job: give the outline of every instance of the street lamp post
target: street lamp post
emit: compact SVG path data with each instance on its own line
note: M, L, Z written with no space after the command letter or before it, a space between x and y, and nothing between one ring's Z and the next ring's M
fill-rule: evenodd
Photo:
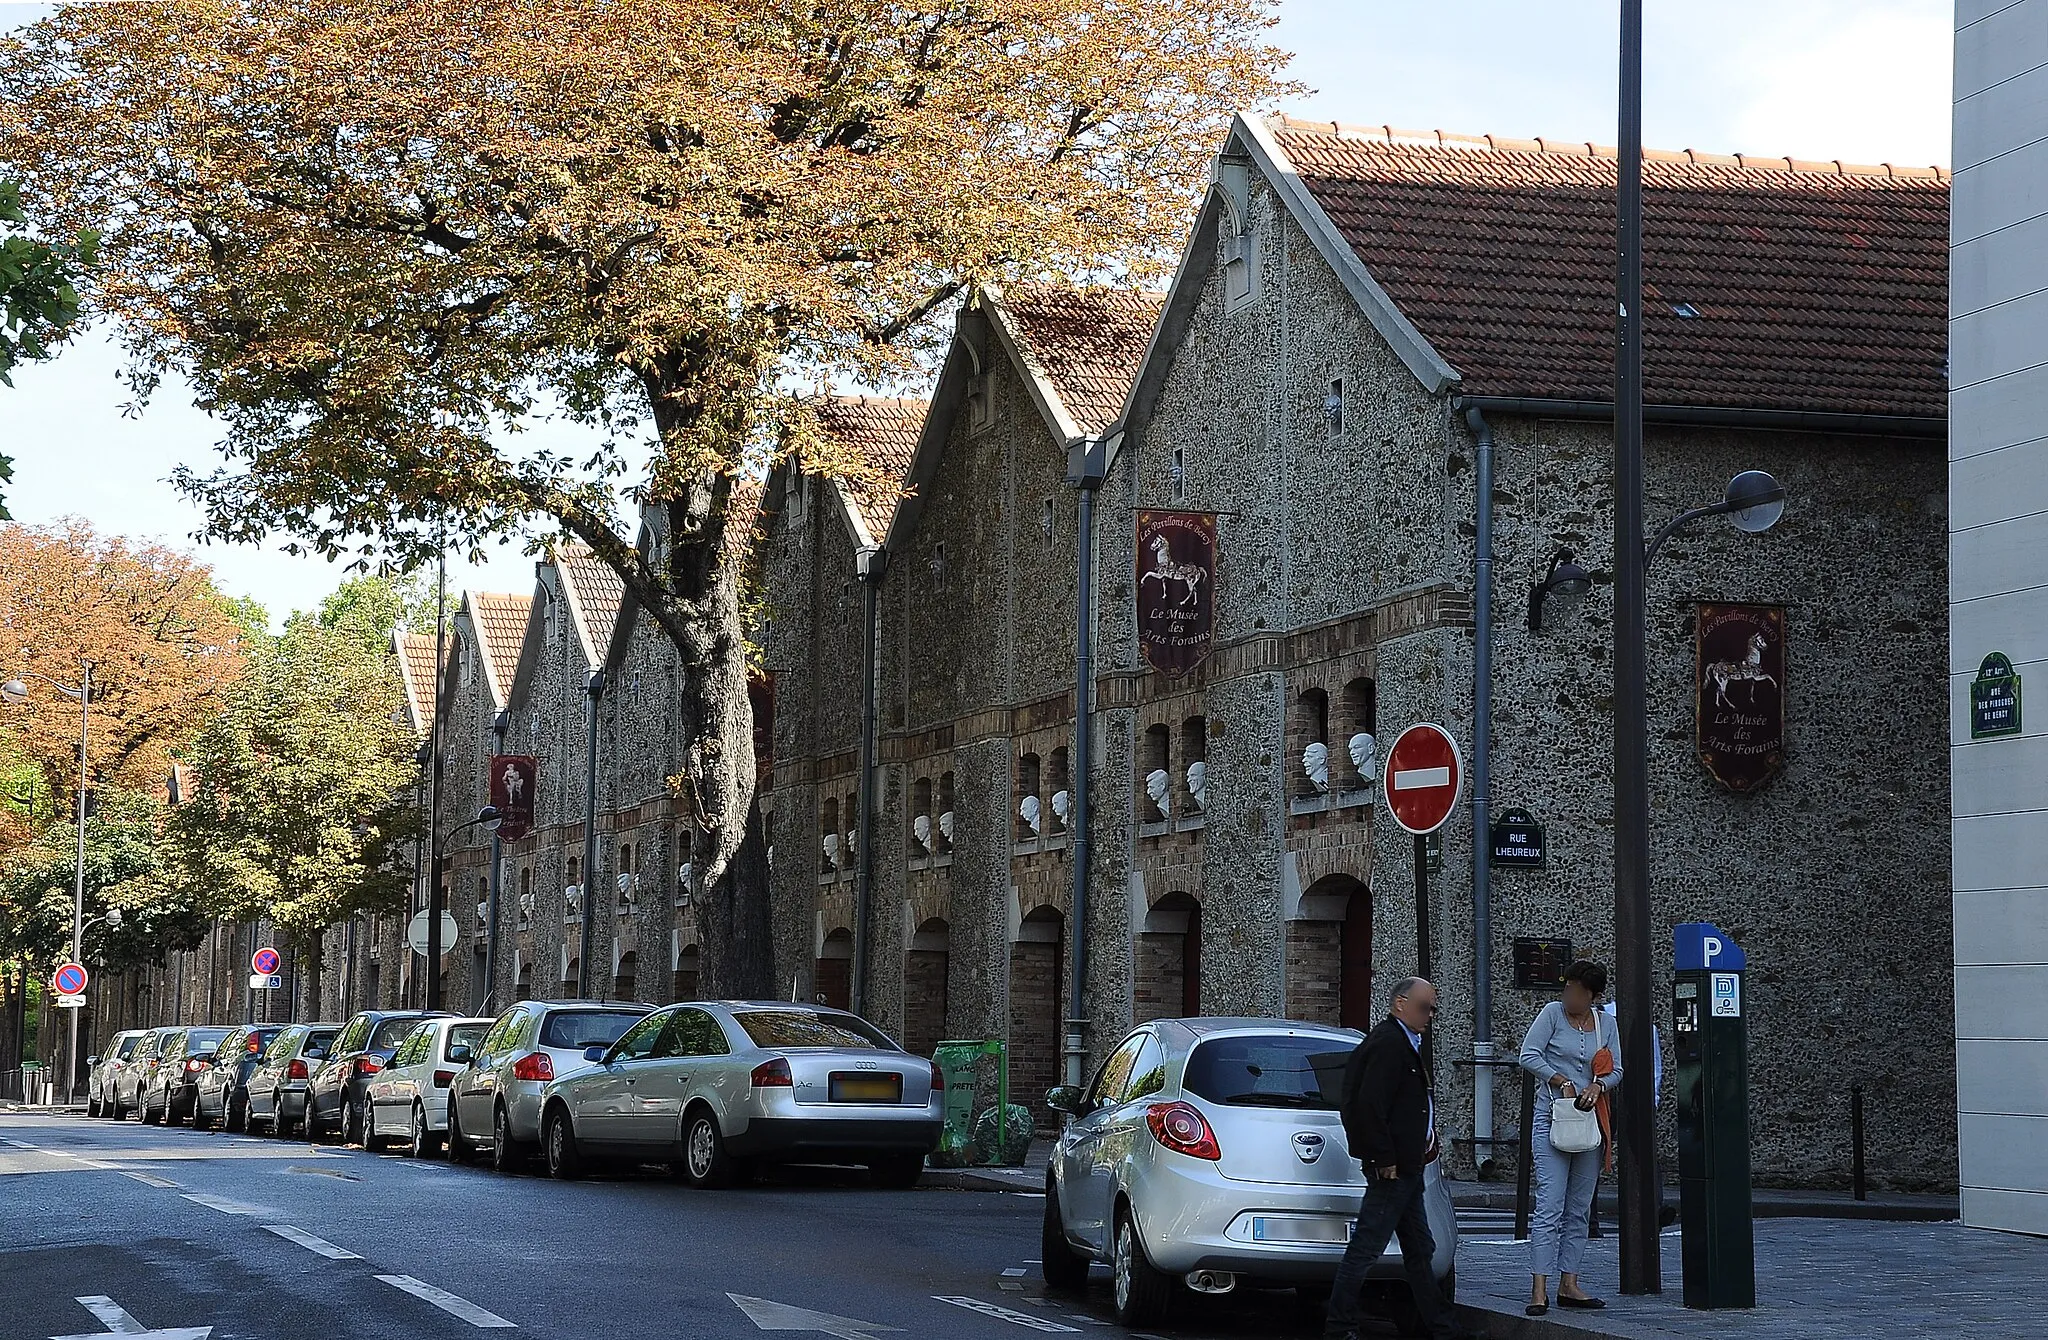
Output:
M34 671L26 672L80 703L79 774L77 805L77 835L72 962L82 962L87 808L89 721L92 672L91 661L81 661L81 683L75 689ZM71 1103L79 1053L80 1009L72 1009L71 1014L64 1089L66 1106ZM0 684L0 698L13 706L28 702L29 690L23 680L16 678Z
M476 817L456 826L443 835L438 836L434 844L430 876L435 894L431 896L427 912L426 1010L435 1011L442 1009L442 975L440 962L441 950L439 923L444 904L438 896L445 858L446 845L462 832L483 825L495 826L500 819L499 811L488 803L478 813Z

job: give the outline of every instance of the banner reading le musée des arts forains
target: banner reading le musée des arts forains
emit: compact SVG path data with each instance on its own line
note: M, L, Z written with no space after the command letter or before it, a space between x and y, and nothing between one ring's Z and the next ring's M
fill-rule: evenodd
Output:
M499 811L500 822L497 834L502 841L512 841L526 836L532 827L537 776L537 759L533 756L493 755L489 763L490 803Z
M1785 763L1786 696L1786 612L1780 605L1700 603L1696 636L1696 740L1699 757L1711 776L1733 791L1748 792L1775 778Z
M1136 616L1139 649L1146 662L1164 674L1179 676L1197 665L1212 650L1214 633L1214 593L1217 551L1217 517L1212 513L1141 510L1137 513Z

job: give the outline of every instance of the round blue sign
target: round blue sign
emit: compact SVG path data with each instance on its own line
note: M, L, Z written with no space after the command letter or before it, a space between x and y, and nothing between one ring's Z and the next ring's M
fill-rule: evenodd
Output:
M53 979L53 984L60 995L78 995L83 993L87 984L87 973L84 967L75 963L67 963L59 967Z
M252 958L252 968L255 973L265 976L275 975L278 971L280 964L279 956L275 948L265 947L256 951Z

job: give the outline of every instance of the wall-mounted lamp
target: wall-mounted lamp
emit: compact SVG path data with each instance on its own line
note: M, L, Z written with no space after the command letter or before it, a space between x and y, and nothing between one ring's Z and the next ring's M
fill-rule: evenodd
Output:
M1575 598L1587 594L1594 582L1593 575L1576 562L1572 551L1560 549L1553 555L1544 578L1532 588L1527 623L1530 632L1540 632L1543 603L1546 597L1553 592L1561 596Z

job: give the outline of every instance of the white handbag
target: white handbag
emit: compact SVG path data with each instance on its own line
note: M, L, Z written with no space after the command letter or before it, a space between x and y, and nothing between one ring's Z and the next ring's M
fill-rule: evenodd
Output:
M1575 1098L1558 1098L1552 1101L1549 1137L1552 1147L1560 1153L1575 1154L1600 1148L1602 1137L1597 1112L1591 1109L1579 1109Z

